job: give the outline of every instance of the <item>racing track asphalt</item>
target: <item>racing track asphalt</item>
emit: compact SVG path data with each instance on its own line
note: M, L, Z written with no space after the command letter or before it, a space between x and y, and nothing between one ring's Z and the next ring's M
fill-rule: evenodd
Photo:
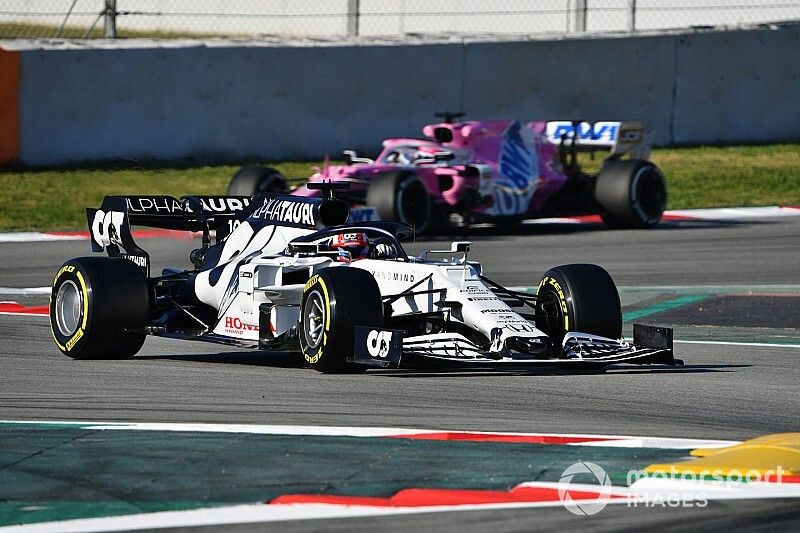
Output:
M380 371L354 376L331 376L292 366L292 360L270 365L261 354L162 339L148 339L140 355L129 361L75 362L59 354L50 338L46 317L0 316L0 419L147 421L390 426L495 431L598 433L729 439L744 439L768 432L798 431L800 348L678 344L679 355L688 363L684 368L668 370L637 368L582 375L451 373ZM506 285L534 285L547 266L582 261L604 264L619 285L746 285L800 284L800 218L741 223L669 223L648 231L608 231L600 227L548 226L516 226L507 234L500 230L475 229L472 257L484 263L485 274ZM327 521L326 527L455 528L514 530L547 525L584 528L594 523L559 510L493 511L349 521ZM68 257L85 254L86 242L0 243L0 287L48 286L55 269ZM776 501L716 506L716 514L703 515L715 529L737 524L753 513L765 513L781 521L796 514L796 502ZM692 509L653 514L630 510L605 510L596 526L606 528L695 522ZM183 264L191 241L142 241L158 265ZM449 238L437 237L407 246L411 251L446 246ZM290 529L313 529L321 524L297 522Z

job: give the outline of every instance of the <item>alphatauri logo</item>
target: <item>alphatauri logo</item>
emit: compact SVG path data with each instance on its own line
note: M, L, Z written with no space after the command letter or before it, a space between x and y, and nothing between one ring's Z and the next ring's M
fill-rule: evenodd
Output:
M385 331L371 330L367 337L367 348L370 355L376 358L386 358L389 353L393 332L389 331Z

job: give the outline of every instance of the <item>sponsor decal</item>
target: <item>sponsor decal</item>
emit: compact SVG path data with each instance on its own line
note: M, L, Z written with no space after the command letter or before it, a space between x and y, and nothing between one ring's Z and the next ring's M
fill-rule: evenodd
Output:
M259 331L259 327L257 326L244 323L239 317L233 317L225 316L225 325L224 329L226 333L242 334L245 331Z
M172 197L163 196L165 197L139 197L125 198L129 212L138 213L155 213L174 214L183 212L183 207L180 201Z
M63 273L67 272L71 273L75 271L75 266L69 265L65 265L58 271L54 279L58 279Z
M141 214L145 213L154 214L181 214L185 211L183 203L179 200L170 196L159 196L155 197L127 197L126 201L129 212ZM245 209L250 204L249 199L245 198L219 197L198 197L203 207L204 211L215 212L221 212L240 211Z
M495 296L478 296L476 297L467 297L468 301L495 301L500 300L500 298Z
M145 268L148 266L148 258L143 256L132 255L126 254L122 254L121 257L127 259L135 264L140 267Z
M581 122L577 128L577 137L579 141L589 141L589 144L613 144L617 139L620 126L620 122L605 122L601 121L593 124L586 122ZM547 123L547 138L552 143L559 144L563 135L570 139L574 138L576 134L575 128L571 121L555 121Z
M304 287L304 291L308 291L318 280L319 282L319 275L314 275L307 281Z
M71 350L79 340L83 337L84 333L83 329L79 328L77 332L75 333L73 337L68 340L65 346L67 351L71 351Z
M375 278L379 280L393 281L410 282L414 282L416 276L412 273L388 272L386 271L374 271L372 273Z
M535 327L529 323L514 323L512 324L508 324L504 326L507 330L515 332L527 332L532 333L536 331Z
M485 287L477 285L468 285L458 291L467 293L471 295L482 294L490 294L488 290Z
M245 209L250 204L249 199L243 198L242 199L225 197L210 197L206 198L201 198L201 202L205 211L219 212L240 211Z
M642 129L623 129L620 133L619 138L619 142L625 144L633 144L641 142L644 136Z
M375 221L380 220L377 210L373 207L364 207L362 208L351 208L350 213L349 222L353 223L357 223L371 221Z
M310 202L304 202L271 198L264 198L264 204L253 212L250 216L251 219L260 219L275 222L279 222L305 226L315 226L314 211L315 204Z
M370 355L377 358L386 358L389 352L392 340L393 332L389 331L385 331L371 330L367 337L367 348Z
M112 244L119 246L123 246L120 236L126 215L122 212L114 211L105 212L102 210L97 210L94 215L93 221L91 227L92 238L103 250Z
M539 164L535 140L531 130L515 120L508 127L504 133L502 143L500 148L499 167L500 174L495 181L495 204L498 214L505 215L517 214L526 211L531 198L535 190L539 174Z
M538 293L540 292L543 286L548 285L556 291L564 318L564 327L566 331L569 331L569 319L565 295L563 290L558 281L549 276L542 279L537 292Z
M488 309L483 309L482 308L481 313L493 314L504 313L510 313L514 312L511 309L507 308L490 308Z

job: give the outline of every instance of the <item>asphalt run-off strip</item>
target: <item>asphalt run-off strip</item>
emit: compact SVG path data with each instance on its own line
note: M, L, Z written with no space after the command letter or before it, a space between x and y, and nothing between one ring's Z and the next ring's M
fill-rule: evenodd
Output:
M10 526L19 531L103 531L182 526L196 526L409 513L572 505L584 512L594 506L662 500L678 489L698 500L741 498L800 497L800 478L790 475L780 480L758 475L752 480L661 479L644 474L649 464L684 465L693 449L712 456L743 444L735 441L607 435L472 432L394 428L94 422L68 421L0 421L0 445L4 482L0 487L0 526Z
M767 206L758 207L718 208L668 211L664 213L662 220L666 222L697 221L730 221L795 216L800 216L800 206ZM0 233L0 243L9 242L33 242L88 239L89 231L51 231L49 232L22 232ZM154 229L145 229L132 231L134 239L159 238L190 239L199 237L199 233L186 232L174 230ZM535 219L524 221L527 224L603 224L598 214L586 216Z

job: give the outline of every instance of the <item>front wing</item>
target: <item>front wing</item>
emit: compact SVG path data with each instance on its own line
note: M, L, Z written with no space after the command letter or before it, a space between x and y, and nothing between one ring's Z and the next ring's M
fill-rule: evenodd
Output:
M672 329L635 324L633 343L580 334L567 334L560 357L552 358L535 358L530 355L507 351L503 352L491 352L482 350L459 335L449 334L428 335L403 339L401 331L360 327L356 327L354 354L347 361L377 368L450 368L494 370L509 369L544 368L569 371L600 369L614 364L661 364L673 366L684 364L681 360L674 358Z

